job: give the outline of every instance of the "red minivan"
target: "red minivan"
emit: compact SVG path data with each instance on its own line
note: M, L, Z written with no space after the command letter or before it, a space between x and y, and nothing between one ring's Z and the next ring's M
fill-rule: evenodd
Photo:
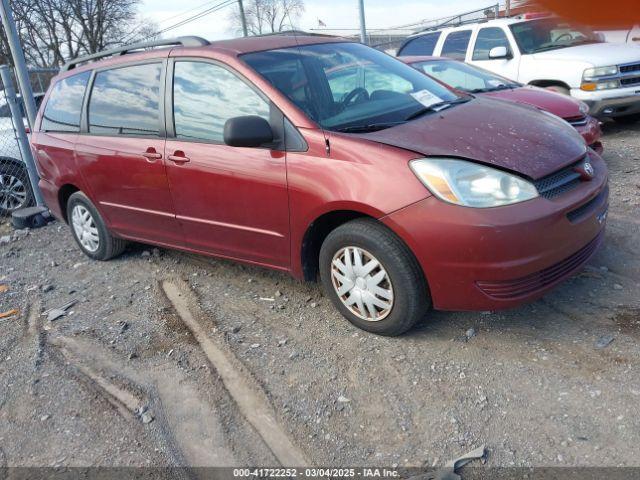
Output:
M92 259L107 260L122 252L129 240L242 261L288 272L300 279L319 280L339 311L357 327L380 334L399 335L425 316L430 307L445 310L489 310L512 307L539 297L586 263L602 241L608 205L607 168L602 160L565 121L527 106L496 101L455 92L390 56L360 44L325 36L272 35L211 43L194 37L134 46L79 59L66 66L54 80L41 107L31 140L41 175L40 187L53 214L68 223L80 248Z

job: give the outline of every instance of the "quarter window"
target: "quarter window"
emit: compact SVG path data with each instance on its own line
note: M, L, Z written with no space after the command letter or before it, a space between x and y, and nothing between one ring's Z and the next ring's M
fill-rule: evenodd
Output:
M58 132L79 132L82 106L85 90L92 72L85 72L65 78L56 83L51 92L44 111L41 126L41 131Z
M224 126L228 119L239 116L254 115L269 119L269 104L242 80L237 76L226 69L210 63L181 61L175 63L173 104L175 133L177 138L218 142L222 142Z
M495 47L503 46L507 48L507 51L510 51L509 42L504 32L501 28L492 27L490 28L484 28L479 31L475 44L472 60L489 60L489 51Z
M465 30L461 31L456 31L449 33L445 40L442 50L441 55L454 59L464 61L471 34L471 30Z
M118 135L145 136L160 136L160 108L159 110L161 64L144 64L113 69L96 73L89 105L89 129L91 133Z
M440 36L440 32L435 32L422 35L406 43L399 53L399 56L424 55L432 55L438 40Z

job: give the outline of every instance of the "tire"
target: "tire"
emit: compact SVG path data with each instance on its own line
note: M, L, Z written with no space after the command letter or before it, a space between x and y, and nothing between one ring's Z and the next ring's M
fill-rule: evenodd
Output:
M426 280L415 258L408 248L396 235L381 224L372 219L356 219L339 226L328 235L321 246L319 260L319 268L323 288L341 314L354 325L363 330L381 335L396 336L404 333L425 317L431 303ZM380 265L367 274L365 270L360 270L359 265L372 266L372 259L378 261ZM349 261L355 268L347 275ZM348 290L340 296L339 289ZM357 255L363 260L358 262ZM385 292L383 297L378 292ZM371 306L376 311L373 315Z
M22 208L31 207L34 203L34 197L32 191L28 174L25 167L17 163L10 162L0 163L0 216L9 216L14 211Z
M125 250L127 243L125 240L115 237L110 233L103 219L98 211L93 204L85 194L81 192L75 192L69 198L66 209L67 211L67 218L74 238L79 247L86 255L95 260L106 261L121 254Z
M612 117L615 122L626 125L634 123L640 121L640 113L638 114L634 114L616 117Z

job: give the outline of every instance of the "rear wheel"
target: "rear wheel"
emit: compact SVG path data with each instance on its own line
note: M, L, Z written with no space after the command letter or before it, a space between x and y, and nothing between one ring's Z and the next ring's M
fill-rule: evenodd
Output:
M13 211L33 205L33 196L27 171L23 166L13 163L4 163L0 165L0 215L4 216L10 215Z
M427 285L420 268L412 254L403 242L384 226L371 219L355 219L333 230L324 241L320 253L320 276L325 291L339 311L352 323L363 330L379 334L392 336L402 334L425 316L430 305Z
M109 232L104 221L99 213L88 197L81 192L76 192L71 195L67 204L67 216L74 238L81 249L86 255L95 260L108 260L122 253L126 247L127 243L125 240L115 237Z
M626 124L631 124L640 121L640 114L632 114L630 115L621 116L617 117L613 117L613 120L617 122L617 123Z

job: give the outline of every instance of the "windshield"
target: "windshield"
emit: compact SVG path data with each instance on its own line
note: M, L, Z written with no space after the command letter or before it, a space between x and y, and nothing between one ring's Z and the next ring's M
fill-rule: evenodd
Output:
M324 128L329 130L359 132L378 130L408 121L423 113L439 110L469 98L460 96L409 66L381 52L357 43L330 43L287 48L243 55L243 60L271 83L312 119Z
M553 17L525 22L512 24L510 28L522 53L529 54L544 51L563 48L588 43L601 43L602 41L593 31L588 28L574 25Z
M471 93L479 93L519 87L520 84L480 68L461 62L446 60L432 60L413 63L414 67L452 87L461 90Z

